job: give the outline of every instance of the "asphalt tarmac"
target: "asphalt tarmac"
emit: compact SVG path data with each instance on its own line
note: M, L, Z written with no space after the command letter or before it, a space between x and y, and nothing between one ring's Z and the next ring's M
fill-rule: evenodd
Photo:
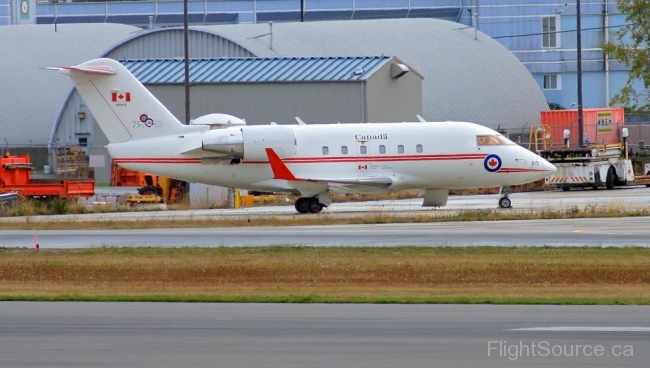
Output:
M498 195L482 195L450 196L447 206L440 208L422 207L422 198L398 200L334 203L319 215L298 215L292 203L281 206L263 206L235 209L202 209L167 211L130 212L20 217L0 217L0 222L40 222L53 221L64 222L87 221L154 221L158 219L209 219L232 218L253 219L271 216L281 217L302 216L325 216L348 217L386 214L395 215L410 215L419 214L447 216L464 211L482 210L505 211L512 213L524 213L544 211L553 211L562 212L578 210L604 209L637 210L650 210L650 188L642 187L625 187L612 190L572 190L568 192L556 191L514 193L510 195L512 209L498 209ZM99 195L96 199L101 200L114 197L122 188L96 188Z
M347 305L325 304L236 304L132 303L2 302L0 306L0 366L7 367L354 367L647 367L650 360L650 324L647 317L650 310L647 306L537 306L453 305Z
M252 227L195 229L97 230L0 231L0 247L34 247L34 234L38 234L38 241L41 249L85 248L107 246L125 247L136 246L185 247L189 246L210 247L226 246L230 247L241 246L298 245L317 246L400 246L404 245L427 246L633 246L650 247L650 217L542 220L463 222L353 225Z

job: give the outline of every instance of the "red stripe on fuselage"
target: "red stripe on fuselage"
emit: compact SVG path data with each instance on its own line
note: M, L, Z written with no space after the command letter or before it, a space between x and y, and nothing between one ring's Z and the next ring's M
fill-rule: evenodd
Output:
M286 158L281 161L285 163L341 163L350 162L354 163L359 162L393 162L416 161L440 161L463 160L477 160L486 158L487 154L446 154L442 155L419 155L397 156L362 156L340 157L316 157ZM116 163L165 164L201 164L201 158L119 158L114 160ZM241 163L250 164L268 164L268 161L244 161Z
M521 168L502 168L497 171L497 173L512 173L525 172L523 173L530 172L547 172L548 170L533 169Z
M289 158L281 159L285 163L320 163L371 162L391 162L414 161L434 161L457 160L471 160L484 159L488 154L449 154L447 155L420 155L398 156L358 156L344 157L340 156L336 157L313 157ZM267 164L269 161L244 161L241 163L254 164Z

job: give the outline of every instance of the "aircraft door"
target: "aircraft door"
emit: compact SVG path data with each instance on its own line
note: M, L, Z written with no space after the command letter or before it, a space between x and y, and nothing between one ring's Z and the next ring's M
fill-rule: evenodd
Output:
M293 157L296 153L296 138L294 130L292 126L273 125L268 126L252 126L242 127L244 146L244 161L267 161L267 157L266 148L272 148L280 158Z

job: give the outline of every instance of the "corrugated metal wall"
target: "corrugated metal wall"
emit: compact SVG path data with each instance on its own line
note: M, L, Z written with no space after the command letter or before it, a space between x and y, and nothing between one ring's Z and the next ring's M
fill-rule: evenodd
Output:
M146 31L109 52L106 56L117 60L134 59L182 58L184 54L183 43L183 29L173 29L175 30L153 31ZM189 39L190 58L240 57L252 57L256 56L249 51L235 43L224 38L202 32L198 32L190 30Z
M362 121L362 99L360 82L340 83L326 83L272 83L250 84L214 84L193 86L191 92L191 114L192 118L216 112L230 114L246 120L248 125L268 124L273 121L279 124L296 124L295 116L301 117L306 123L345 123ZM180 85L153 85L146 87L176 116L184 116L184 100L178 96L183 92Z

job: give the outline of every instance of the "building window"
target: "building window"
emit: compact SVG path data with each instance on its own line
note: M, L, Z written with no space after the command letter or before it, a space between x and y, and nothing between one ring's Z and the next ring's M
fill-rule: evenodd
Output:
M348 154L348 150L347 146L341 146L341 154L345 155Z
M362 145L361 147L360 145L360 154L366 154L367 152L367 147Z
M547 74L543 75L543 89L546 90L557 90L561 89L561 76L557 74Z
M555 48L559 47L558 31L557 22L557 17L542 17L542 46L545 48Z
M384 154L386 153L386 149L384 145L380 145L379 148L379 152L380 154Z
M421 153L423 152L423 148L422 144L417 144L416 147L416 151L417 153Z
M79 137L78 140L78 145L81 147L87 147L88 145L88 138L84 137Z
M398 153L403 154L404 152L404 146L402 145L398 145Z
M329 151L328 146L323 146L322 149L322 154L324 155L328 155Z

